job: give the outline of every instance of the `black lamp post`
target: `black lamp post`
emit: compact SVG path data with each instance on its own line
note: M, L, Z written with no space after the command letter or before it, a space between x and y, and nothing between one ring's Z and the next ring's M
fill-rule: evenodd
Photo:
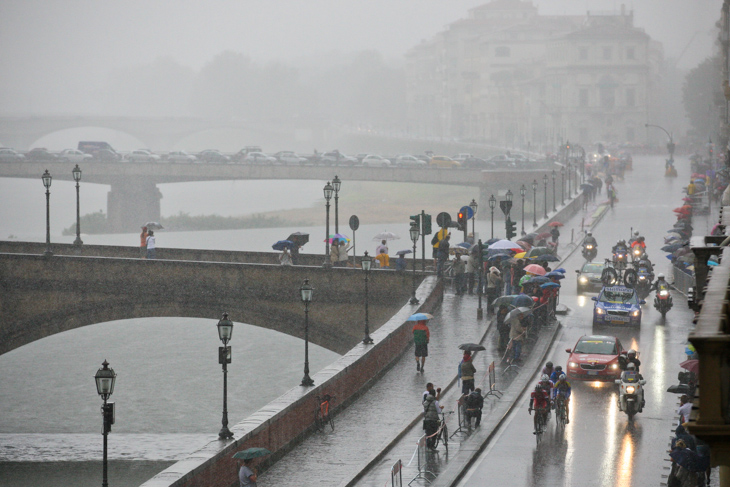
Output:
M522 209L521 230L521 235L525 235L526 233L524 228L525 208L525 202L526 188L524 184L522 184L520 189L520 193L522 201L522 206L521 211Z
M222 366L223 376L223 402L222 427L219 433L219 438L223 440L231 438L235 435L228 429L227 394L227 364L231 362L231 347L227 345L232 336L233 324L228 318L228 314L224 312L222 317L217 324L219 338L223 344L223 347L219 347L219 362Z
M544 188L544 218L548 219L547 218L548 216L547 209L547 190L548 178L547 174L544 174L543 178Z
M561 205L565 205L565 166L561 166L560 170L561 176Z
M310 378L309 373L308 348L308 306L312 299L313 289L308 279L305 279L300 289L301 298L305 306L305 352L304 375L300 385L307 387L314 385L314 381Z
M568 161L566 166L568 181L568 198L569 200L573 198L572 193L572 170L571 163L572 162Z
M475 223L478 206L478 204L475 199L472 199L472 200L469 205L472 211L472 235L474 239L476 237L475 228ZM474 240L472 240L472 245L474 242Z
M412 296L409 302L412 305L419 304L419 300L416 297L416 252L417 242L419 238L419 228L414 224L412 224L409 231L410 237L413 243L413 263L412 286Z
M76 194L77 198L76 213L77 220L76 225L76 238L73 244L79 246L83 244L82 240L80 238L80 199L79 194L80 188L79 183L81 179L82 172L77 163L75 167L72 171L73 178L76 183Z
M332 182L332 187L334 188L335 210L335 234L339 233L338 220L338 196L341 185L341 181L336 174Z
M553 198L553 211L555 212L557 211L556 206L556 172L553 168L552 172Z
M46 189L46 248L44 254L47 258L53 255L51 248L50 239L50 189L52 182L52 177L47 168L42 176L42 180L43 184Z
M534 179L532 184L533 194L533 227L537 227L536 216L536 193L538 185L536 179Z
M102 411L103 423L102 436L103 434L103 472L102 487L108 487L107 447L107 438L108 434L111 430L111 425L114 424L114 403L106 403L113 392L115 383L116 375L113 369L109 368L109 363L105 360L102 364L102 368L99 369L95 375L95 379L97 390L103 401Z
M361 266L365 274L365 335L362 343L367 345L373 343L373 341L369 334L369 290L368 288L369 274L371 267L372 259L366 250L361 260ZM414 266L415 269L415 263Z
M492 194L489 199L489 205L491 213L491 237L489 238L494 238L494 210L496 206L496 199L494 195Z
M477 319L483 319L482 298L482 293L483 285L482 281L483 275L483 244L481 239L479 239L478 244L477 268L478 278L477 280L478 286L477 292L478 298Z
M331 266L330 258L329 225L330 217L329 219L330 211L330 201L332 197L334 189L330 182L328 181L323 189L325 200L326 198L326 235L325 239L326 247L325 259L323 265L325 267Z

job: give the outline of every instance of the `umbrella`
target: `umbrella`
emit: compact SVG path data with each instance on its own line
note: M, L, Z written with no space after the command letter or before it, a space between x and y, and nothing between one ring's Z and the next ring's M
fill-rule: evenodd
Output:
M519 295L504 295L506 296L501 296L496 298L493 302L493 306L498 307L504 305L512 306L516 306L514 302L516 297Z
M519 286L524 286L533 276L526 274L520 278L519 283L518 281Z
M661 251L665 252L672 253L676 251L680 248L681 248L683 244L681 243L673 243L675 244L666 245L660 249Z
M509 257L513 255L510 250L506 249L488 249L485 253L488 259L497 255L505 255Z
M396 252L396 255L403 255L407 254L412 253L412 250L408 249L404 249L406 250L400 250Z
M257 447L249 448L245 450L240 451L233 455L233 458L238 459L244 460L256 458L264 456L271 454L271 452L265 448Z
M590 183L584 183L580 185L580 188L583 190L587 190L589 191L594 189L594 185Z
M536 233L530 233L520 238L522 240L530 244L531 245L533 245L534 241L534 239L539 235Z
M308 233L300 232L294 232L289 235L286 240L288 240L300 246L304 245L308 242L310 237Z
M514 255L515 260L516 259L520 259L525 257L526 253L527 252L521 252Z
M681 199L684 201L689 202L693 201L693 199L689 197L685 197Z
M511 259L511 257L507 254L494 254L496 255L489 256L486 261L494 262L498 262Z
M281 251L287 248L291 249L294 245L295 244L291 241L287 240L281 240L272 245L273 250Z
M525 294L521 294L514 296L512 304L517 307L526 307L530 308L534 306L534 302L531 297Z
M532 244L524 240L517 240L516 243L526 251L531 249L532 248Z
M546 254L548 254L552 253L551 250L546 247L533 247L527 252L526 257L528 258L532 258Z
M523 307L519 307L509 312L505 317L505 322L510 321L515 318L518 318L531 313L532 309L531 308Z
M458 244L457 243L457 247L461 247L466 249L470 249L475 245L479 246L476 244L472 244L468 242L463 242Z
M532 276L527 282L531 284L543 284L551 281L548 278L544 276Z
M428 313L417 313L412 315L405 321L419 321L428 320L433 318L433 315L432 315Z
M557 262L561 259L559 257L552 254L544 254L540 256L535 258L534 259L538 261L553 262Z
M563 274L567 273L565 272L567 271L563 268L559 268L552 271L553 272L557 272Z
M680 262L684 262L689 263L694 262L694 255L690 253L690 254L681 255L676 259L680 261Z
M560 272L552 271L544 275L544 277L561 280L565 278L565 274L564 274Z
M159 222L149 221L151 222L147 222L144 226L145 226L150 230L157 230L164 229L164 228Z
M455 247L451 247L449 253L452 255L464 255L468 253L469 252L467 248L457 246ZM501 254L503 255L508 258L509 258L509 256L505 254Z
M487 349L483 346L478 344L472 343L465 343L458 346L459 349L472 352L475 351L482 351Z
M516 251L520 251L523 249L515 243L508 240L503 239L489 245L489 250L494 250L503 249L510 250L514 249Z
M560 287L560 284L553 282L546 282L548 283L541 284L540 287L544 289L551 288Z
M400 237L394 233L385 231L379 233L374 236L372 240L374 241L391 240L400 239Z
M490 238L490 239L483 243L483 245L488 246L500 240L499 238Z
M345 235L337 233L338 234L330 235L328 240L330 244L335 240L344 240L348 242L351 240Z
M554 221L548 224L551 227L560 227L564 226L564 224L560 222L556 221Z
M544 232L537 235L537 238L541 240L542 239L546 239L552 236L551 235L549 232Z
M707 263L708 266L718 266L719 264L720 263L710 260L708 260Z
M546 274L546 270L541 266L535 264L531 264L526 266L525 265L524 272L529 273L542 276L542 275Z

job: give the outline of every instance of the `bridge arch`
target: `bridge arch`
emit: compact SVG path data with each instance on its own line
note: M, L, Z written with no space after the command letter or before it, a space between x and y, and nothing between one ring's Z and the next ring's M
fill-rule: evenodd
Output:
M45 147L51 150L60 150L70 148L77 148L78 142L84 140L95 140L106 141L117 150L132 150L148 146L144 140L137 135L113 128L94 126L80 126L60 129L46 133L42 135L34 141L30 143L29 148L36 147Z

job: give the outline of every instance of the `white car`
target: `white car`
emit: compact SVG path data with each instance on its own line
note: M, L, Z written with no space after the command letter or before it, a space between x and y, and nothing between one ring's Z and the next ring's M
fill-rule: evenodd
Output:
M265 164L270 165L276 163L277 159L262 152L249 152L243 159L243 163L256 164Z
M395 161L396 165L401 166L409 166L424 167L427 165L426 161L419 159L414 156L410 155L401 155L396 157Z
M372 154L364 157L362 161L362 166L377 166L381 167L386 166L391 166L392 164L390 160L377 155L372 155Z
M19 162L27 158L23 155L10 148L0 148L0 162Z
M148 162L159 162L161 158L159 155L151 153L149 150L143 149L133 151L127 155L127 160L131 162L137 162L141 163Z
M58 157L59 161L64 162L71 162L78 163L92 160L94 156L75 149L66 149L61 152Z
M458 161L463 163L466 159L474 158L475 156L469 153L460 153L452 157L452 160Z
M198 161L197 157L184 151L174 151L167 154L166 161L173 163L193 163Z
M306 163L307 159L298 155L292 151L280 151L274 155L278 162L285 165L298 165Z

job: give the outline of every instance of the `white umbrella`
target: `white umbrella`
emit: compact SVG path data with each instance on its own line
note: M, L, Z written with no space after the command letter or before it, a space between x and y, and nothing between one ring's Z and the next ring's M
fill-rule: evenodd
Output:
M157 230L164 229L164 227L158 222L147 222L145 225L148 229L153 230Z
M488 250L498 249L517 249L522 251L522 248L517 244L508 240L503 239L495 242L488 246Z
M400 239L400 237L392 232L390 232L385 231L377 234L373 237L373 241L391 240Z
M508 322L513 319L520 318L531 313L533 309L526 307L519 307L509 312L505 317L505 321Z

